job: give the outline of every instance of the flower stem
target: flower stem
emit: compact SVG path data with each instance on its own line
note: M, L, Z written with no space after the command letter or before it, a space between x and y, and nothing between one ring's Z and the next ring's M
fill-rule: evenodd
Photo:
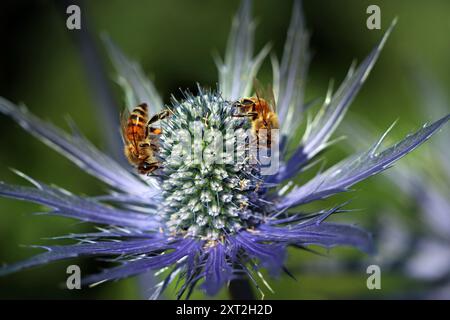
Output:
M247 278L239 278L241 279L237 279L230 281L229 288L229 295L231 300L255 300L255 297L251 286Z

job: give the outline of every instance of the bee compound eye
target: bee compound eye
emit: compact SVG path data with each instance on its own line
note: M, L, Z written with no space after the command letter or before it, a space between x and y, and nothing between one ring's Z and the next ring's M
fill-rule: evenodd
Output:
M241 104L245 106L249 106L253 105L253 101L249 99L243 99L241 103Z
M157 167L158 166L153 163L151 163L145 162L140 165L139 164L138 170L142 173L147 173L147 172L155 170Z
M141 165L141 168L145 170L149 170L151 167L151 165L149 163L145 162Z

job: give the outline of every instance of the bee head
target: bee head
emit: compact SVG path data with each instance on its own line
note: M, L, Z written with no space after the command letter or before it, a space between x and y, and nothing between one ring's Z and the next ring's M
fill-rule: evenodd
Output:
M248 98L244 98L239 101L239 103L244 107L250 107L254 105L254 101Z
M240 109L241 112L248 112L254 106L254 102L251 99L247 98L243 98L239 100L238 100L233 103L233 107L239 109Z
M158 168L158 165L155 163L142 162L137 168L140 174L147 174L152 172Z

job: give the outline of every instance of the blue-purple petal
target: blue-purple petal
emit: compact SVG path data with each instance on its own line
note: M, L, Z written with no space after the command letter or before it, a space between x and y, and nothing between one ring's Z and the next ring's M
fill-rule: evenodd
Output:
M44 122L29 112L23 107L19 108L9 101L0 97L0 112L6 114L12 118L27 131L35 136L66 157L78 166L90 174L108 184L112 187L127 193L142 194L153 195L155 191L141 180L136 177L111 158L98 150L92 144L79 134L70 135L49 123Z
M223 286L227 282L232 278L233 273L233 269L227 260L226 250L223 244L219 243L212 247L207 250L207 254L208 256L205 264L204 275L205 279L203 285L203 287L208 295L215 295Z
M125 262L120 266L104 270L103 272L86 277L82 281L83 284L93 284L105 281L112 281L132 276L143 273L149 270L160 269L174 264L181 261L182 258L199 255L201 242L193 239L182 239L171 243L171 248L174 251L166 252L153 256L145 257L138 259Z
M292 177L296 175L303 166L329 144L329 139L342 120L349 106L356 96L374 65L383 47L395 24L395 19L379 43L355 71L351 70L349 74L333 96L326 99L322 108L318 113L312 122L307 124L307 130L301 144L288 161L286 165L281 168L279 172L271 181L279 182Z
M123 241L112 241L108 242L104 241L95 243L87 243L63 246L42 246L47 252L36 255L29 259L0 268L0 276L18 271L27 268L49 263L55 261L78 257L85 256L100 256L123 255L134 255L148 253L159 250L164 250L170 248L169 241L162 237L157 237L153 239L143 239Z
M450 114L429 125L427 125L413 134L409 135L404 139L398 143L377 154L381 139L370 149L366 152L345 160L332 167L323 173L318 175L307 183L300 187L295 189L286 195L277 205L277 209L284 210L299 205L320 199L328 197L334 194L347 191L349 187L380 172L390 167L395 162L416 148L428 139L443 126L447 123L450 118Z
M92 200L74 195L65 190L52 187L34 181L37 187L28 187L6 184L0 181L0 196L18 199L32 202L44 205L53 209L49 214L59 215L77 219L84 221L103 224L135 228L142 230L157 230L160 226L157 216L121 210Z
M220 91L224 98L232 101L251 94L252 82L256 75L261 64L269 51L269 46L265 46L256 56L253 56L254 46L254 32L255 26L251 17L251 0L243 0L238 12L234 18L227 45L224 63L218 57L216 63L219 73L219 85Z
M139 64L129 59L125 55L113 42L109 37L105 36L103 39L114 66L118 74L117 77L117 81L125 93L126 102L126 106L130 111L138 105L142 103L146 103L150 106L151 110L155 113L159 112L164 106L163 102L152 81L151 81L146 77Z
M234 236L230 236L228 239L233 247L235 256L241 249L250 257L258 259L263 267L267 268L271 274L276 275L282 268L285 260L286 250L285 246L282 242L264 243L260 243L258 236L248 231L243 231Z
M304 92L306 80L306 76L310 59L310 55L308 49L309 36L305 27L303 13L300 0L296 0L293 7L291 19L283 52L283 56L279 68L277 62L273 58L272 62L274 73L274 89L276 97L276 105L277 111L281 125L281 132L282 136L291 134L300 124L304 109Z
M304 246L311 245L316 245L328 248L339 246L351 246L367 253L373 253L373 244L371 235L362 229L352 225L322 222L320 223L291 225L278 227L264 224L259 227L253 237L259 241L271 241L294 245Z

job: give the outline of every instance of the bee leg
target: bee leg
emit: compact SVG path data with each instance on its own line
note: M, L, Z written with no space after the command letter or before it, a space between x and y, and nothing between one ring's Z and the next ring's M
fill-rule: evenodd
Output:
M149 168L147 172L147 175L151 175L150 174L154 175L155 174L151 174L160 167L160 163L158 162L153 162L149 164Z
M157 145L153 143L150 144L151 149L155 152L157 152L159 149L158 145Z
M159 128L151 127L150 125L169 116L170 115L170 111L166 109L152 116L147 123L146 128L146 134L150 133L156 135L160 135L162 132L163 131Z
M169 116L171 112L169 111L171 110L166 109L164 110L159 113L158 112L159 120L161 120Z
M234 114L231 116L236 117L251 117L253 116L248 113L237 113L239 114Z
M166 109L156 114L150 118L147 124L148 125L149 125L165 118L169 116L170 115L170 111Z
M159 118L158 114L156 114L152 116L147 123L148 126L153 123L157 122L159 119Z
M247 112L249 113L241 114L235 114L231 116L236 117L249 117L254 119L255 118L259 115L258 114L257 112Z
M162 132L163 131L159 128L151 127L147 127L151 134L158 135L160 135Z
M139 146L141 148L146 148L150 146L151 145L147 142L143 142L145 143L140 143Z
M149 172L151 173L152 172L159 168L159 162L155 162L150 164L151 166L151 168Z

